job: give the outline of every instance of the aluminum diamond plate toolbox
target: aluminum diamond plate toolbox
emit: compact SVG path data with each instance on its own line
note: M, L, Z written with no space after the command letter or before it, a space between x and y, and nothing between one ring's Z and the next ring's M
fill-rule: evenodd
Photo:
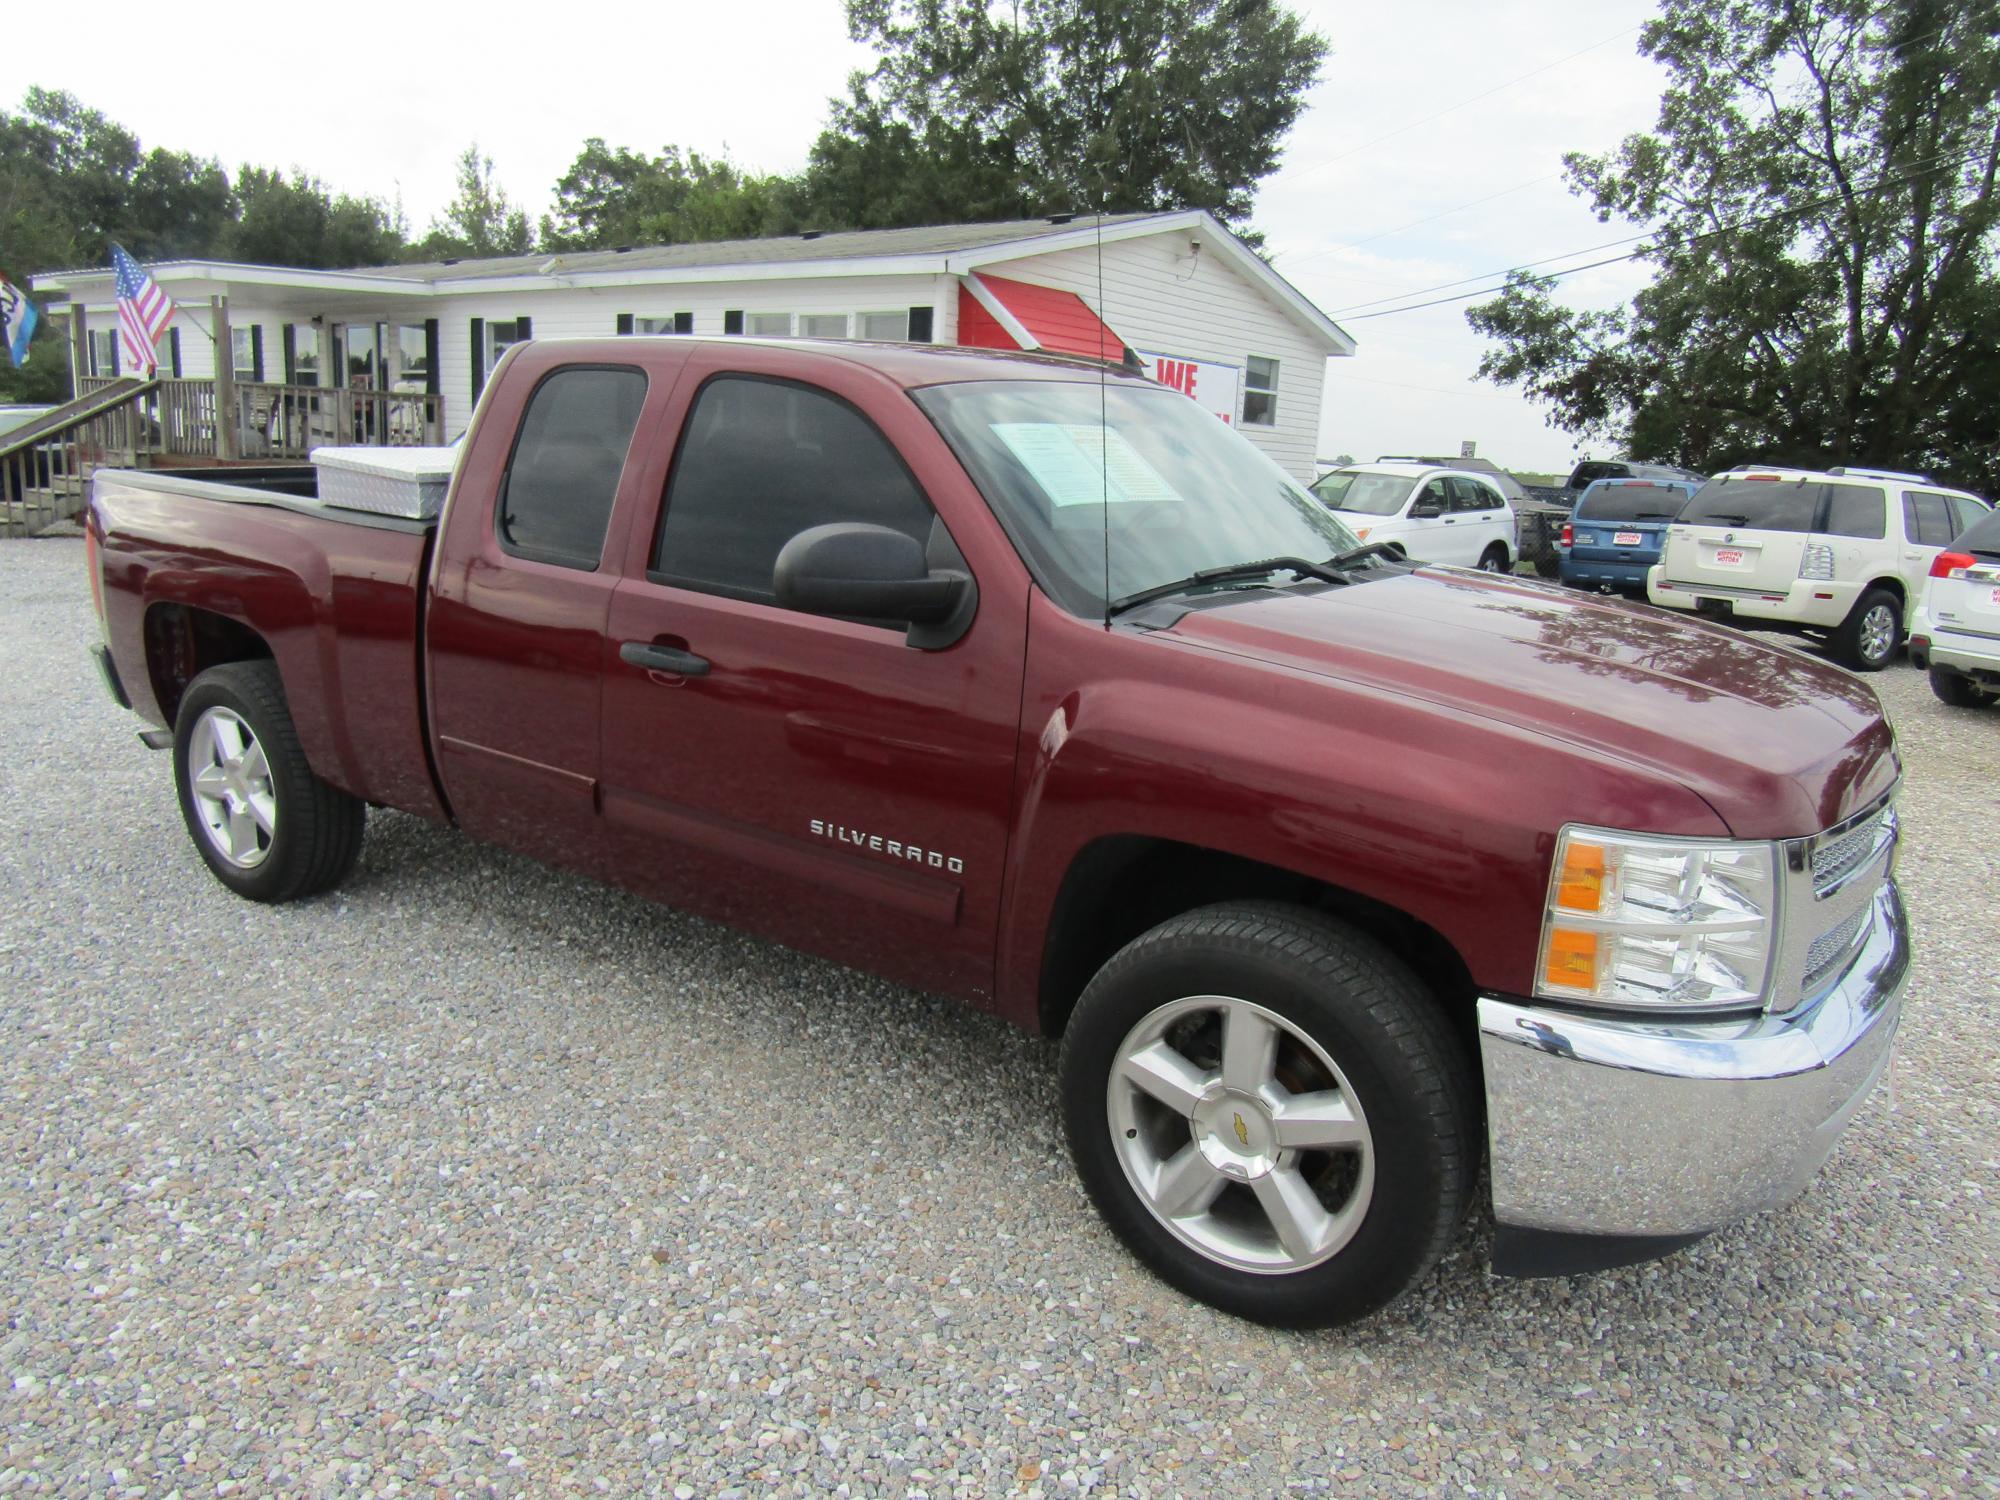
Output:
M440 511L458 451L452 447L319 447L309 455L318 472L318 500L334 507L422 520L434 519Z

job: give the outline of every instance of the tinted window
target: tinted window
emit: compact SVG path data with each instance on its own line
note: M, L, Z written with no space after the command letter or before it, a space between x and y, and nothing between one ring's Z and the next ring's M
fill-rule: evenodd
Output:
M1570 476L1568 488L1580 489L1599 479L1624 477L1630 472L1625 464L1597 461L1579 463Z
M1460 512L1487 511L1501 505L1500 496L1477 480L1455 476L1448 481L1452 499L1452 510Z
M1802 480L1754 480L1723 477L1704 484L1677 518L1681 523L1798 532L1812 531L1822 485Z
M1617 484L1594 490L1580 499L1576 508L1576 518L1603 521L1670 520L1678 516L1687 499L1685 490L1670 486L1649 484Z
M1823 530L1826 534L1866 539L1883 539L1886 535L1886 496L1882 489L1871 486L1830 484L1823 487L1827 497L1826 519Z
M1959 549L1976 553L1991 558L2000 559L2000 511L1989 511L1981 514L1971 527L1958 537L1955 544Z
M930 505L885 439L855 409L820 391L792 383L728 376L704 387L689 418L669 488L654 564L656 577L687 587L760 602L773 601L772 578L777 554L799 531L832 522L863 522L891 527L927 544L933 519Z
M1934 493L1910 491L1904 494L1904 517L1908 540L1917 545L1942 547L1949 544L1957 528L1945 497Z
M1953 515L1954 535L1967 530L1989 514L1987 508L1971 498L1960 496L1948 496L1947 501Z
M543 561L587 569L597 567L612 504L646 391L645 376L632 369L578 368L558 371L544 380L530 399L503 484L498 522L500 541L507 550Z

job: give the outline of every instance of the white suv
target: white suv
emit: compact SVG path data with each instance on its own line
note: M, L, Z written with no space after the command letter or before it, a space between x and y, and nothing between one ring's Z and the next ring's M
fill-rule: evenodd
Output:
M1510 572L1518 553L1516 516L1500 486L1483 474L1421 464L1380 462L1343 467L1325 474L1311 485L1312 492L1365 542L1398 542L1414 560L1461 565L1499 573Z
M1853 468L1819 471L1753 466L1718 474L1698 491L1667 532L1661 560L1648 571L1647 594L1653 604L1824 635L1836 659L1857 670L1876 671L1889 663L1902 640L1907 611L1918 601L1932 561L1952 537L1989 512L1985 500L1932 484L1922 476Z
M1982 516L1934 559L1923 597L1911 621L1910 654L1915 665L1928 668L1932 688L1941 700L1953 706L1974 707L2000 698L2000 511Z

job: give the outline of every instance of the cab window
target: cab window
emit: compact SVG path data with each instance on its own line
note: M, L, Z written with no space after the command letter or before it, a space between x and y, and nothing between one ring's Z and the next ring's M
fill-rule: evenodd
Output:
M639 370L617 367L573 367L554 371L537 386L523 415L499 497L495 521L501 548L512 555L582 570L594 570L599 562L611 509L646 392L646 378Z
M849 404L815 387L762 377L728 376L713 379L700 391L688 420L668 489L650 576L658 582L755 602L774 603L773 572L779 550L802 530L833 522L864 522L893 528L927 544L934 519L932 508L897 454L871 423Z

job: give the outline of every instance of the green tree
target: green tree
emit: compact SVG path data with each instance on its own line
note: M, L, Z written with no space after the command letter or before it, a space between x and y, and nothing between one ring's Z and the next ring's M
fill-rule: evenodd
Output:
M541 238L544 249L569 251L613 248L624 245L680 243L751 237L785 232L792 227L793 185L785 178L747 173L724 158L707 158L669 145L657 158L610 146L593 136L556 186L556 213L542 219Z
M1642 254L1656 275L1627 309L1579 310L1558 304L1550 281L1516 273L1499 298L1468 310L1470 325L1498 341L1480 371L1545 403L1561 429L1622 444L1631 455L1712 470L1750 457L1813 464L1851 462L1933 470L1968 484L2000 489L2000 243L2000 195L2000 0L1668 0L1642 33L1641 50L1666 66L1669 80L1655 132L1629 137L1614 154L1565 158L1573 190L1590 198L1602 219L1615 215L1649 226Z
M482 156L475 141L462 154L457 163L457 193L440 220L434 221L425 239L411 250L416 258L426 260L460 257L492 257L527 254L534 249L534 233L525 209L513 204L495 178L492 159Z
M390 264L401 258L405 241L392 211L378 201L331 194L315 177L297 169L289 180L282 172L244 165L234 179L238 213L227 237L227 253L231 259L258 264L337 268Z
M856 76L816 147L804 186L804 211L826 227L963 220L1099 208L1123 212L1200 206L1237 227L1248 222L1255 183L1271 172L1325 53L1325 43L1284 6L1264 0L1032 0L1004 9L983 0L848 0L850 33L882 54L872 73Z

